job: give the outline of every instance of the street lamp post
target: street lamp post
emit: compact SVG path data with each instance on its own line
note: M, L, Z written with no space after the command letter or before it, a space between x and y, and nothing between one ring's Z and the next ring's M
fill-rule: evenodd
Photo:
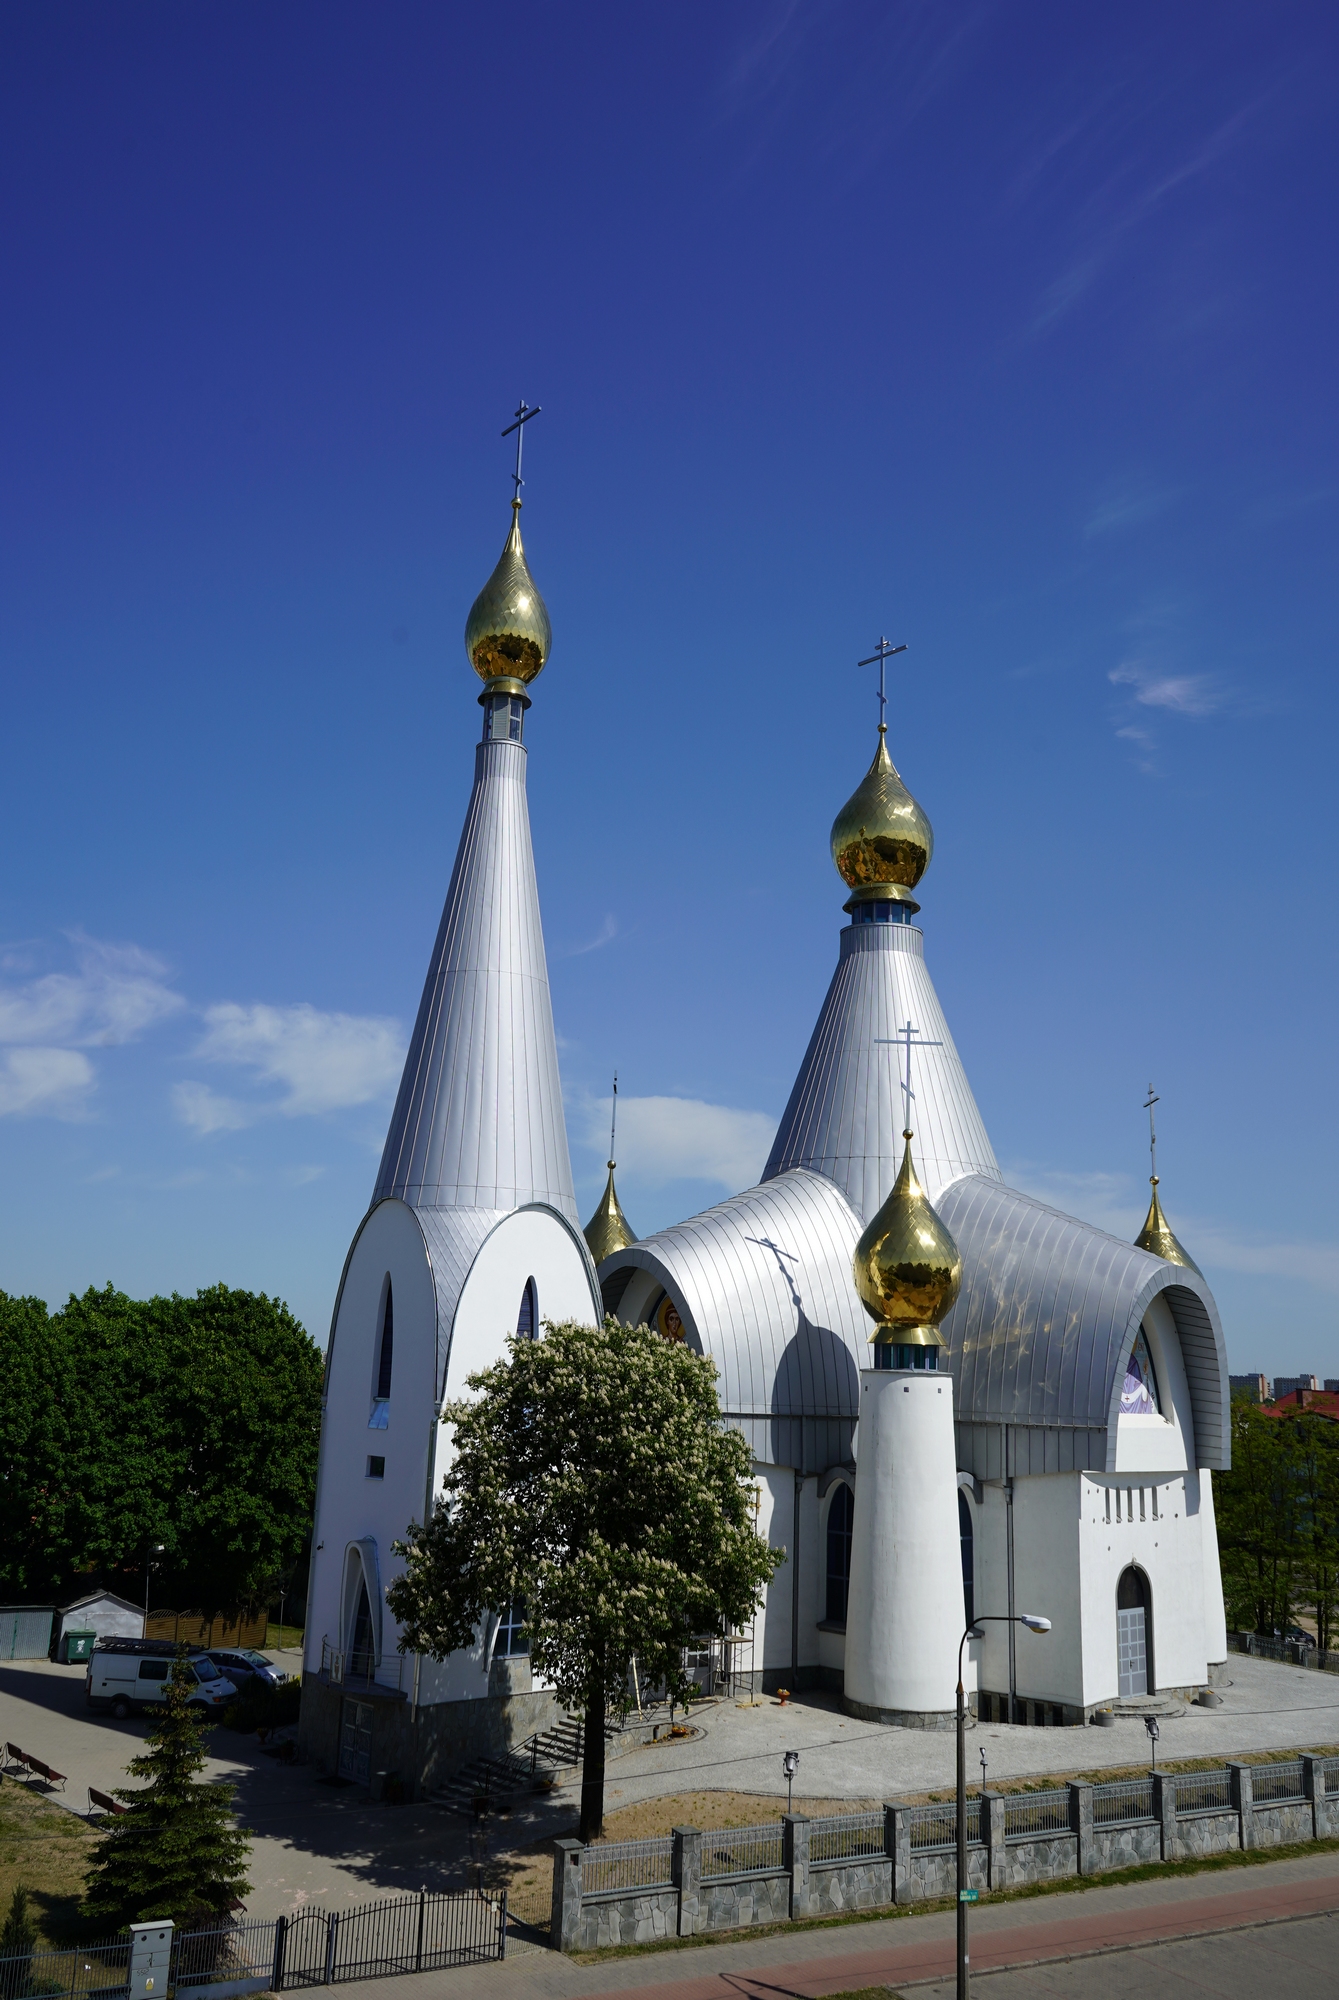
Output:
M150 1589L150 1582L153 1559L155 1555L165 1552L165 1545L159 1544L149 1545L146 1555L145 1582L145 1605L144 1610L145 1632L144 1636L147 1637L147 1627L149 1611Z
M793 1811L792 1796L793 1780L799 1766L799 1755L797 1751L792 1750L784 1753L783 1762L783 1774L786 1779L788 1790L788 1815Z
M969 2000L968 1903L976 1895L967 1888L965 1742L966 1704L963 1680L963 1651L967 1640L985 1636L977 1628L985 1622L1019 1623L1037 1634L1051 1630L1050 1620L1031 1613L1012 1616L987 1614L974 1619L964 1632L959 1646L956 1725L956 1837L957 1915L956 1946L957 1972L957 2000ZM985 1762L982 1754L984 1785Z

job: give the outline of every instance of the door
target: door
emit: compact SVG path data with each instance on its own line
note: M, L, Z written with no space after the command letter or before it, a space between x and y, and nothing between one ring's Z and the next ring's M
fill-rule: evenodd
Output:
M1142 1605L1131 1609L1118 1609L1118 1651L1119 1693L1121 1697L1146 1694L1148 1690L1146 1634L1146 1618L1144 1609Z
M370 1786L373 1704L347 1699L343 1702L338 1774L359 1784Z

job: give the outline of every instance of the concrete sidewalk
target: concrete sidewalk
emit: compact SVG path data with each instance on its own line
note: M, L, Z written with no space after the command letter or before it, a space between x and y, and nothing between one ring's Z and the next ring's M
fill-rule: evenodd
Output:
M513 1954L503 1963L352 1984L340 1990L355 2000L585 2000L742 2000L797 2000L879 1984L898 1989L951 1976L954 1965L955 1914L951 1910L675 1948L581 1963L538 1949ZM1135 1884L1113 1883L1087 1890L978 1906L971 1913L971 1954L973 1974L1139 1948L1177 1938L1202 1937L1339 1913L1339 1854L1325 1854Z

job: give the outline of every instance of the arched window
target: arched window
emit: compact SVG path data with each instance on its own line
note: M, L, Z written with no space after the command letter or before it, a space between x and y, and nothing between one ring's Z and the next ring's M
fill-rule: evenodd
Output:
M853 1518L853 1494L849 1485L841 1480L834 1491L829 1508L827 1525L826 1622L844 1625L847 1617Z
M1151 1606L1148 1582L1143 1572L1131 1564L1120 1576L1117 1592L1118 1691L1121 1697L1146 1694L1154 1691L1151 1664Z
M1147 1337L1141 1325L1127 1361L1121 1396L1121 1413L1128 1415L1156 1415L1161 1413L1161 1400Z
M539 1326L536 1282L532 1277L527 1279L522 1293L516 1329L518 1338L534 1340L538 1337Z
M388 1276L378 1355L376 1398L380 1401L388 1400L391 1392L393 1353L393 1296L391 1283Z
M974 1623L974 1527L971 1511L964 1492L959 1488L958 1503L965 1623L968 1628Z
M347 1666L348 1678L370 1681L374 1677L375 1663L371 1611L365 1578L360 1580Z

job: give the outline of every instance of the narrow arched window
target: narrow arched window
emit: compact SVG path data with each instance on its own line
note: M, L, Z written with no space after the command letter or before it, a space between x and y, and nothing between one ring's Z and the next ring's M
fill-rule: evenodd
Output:
M516 1331L519 1338L533 1340L537 1338L539 1325L536 1282L532 1277L527 1279L521 1298Z
M958 1502L965 1623L970 1628L974 1622L974 1528L971 1511L964 1492L959 1488Z
M378 1401L388 1400L391 1392L393 1353L393 1296L391 1283L388 1277L386 1288L384 1310L379 1344L376 1395Z
M829 1507L827 1529L826 1622L844 1626L847 1617L853 1518L853 1495L850 1486L843 1481L836 1487Z

